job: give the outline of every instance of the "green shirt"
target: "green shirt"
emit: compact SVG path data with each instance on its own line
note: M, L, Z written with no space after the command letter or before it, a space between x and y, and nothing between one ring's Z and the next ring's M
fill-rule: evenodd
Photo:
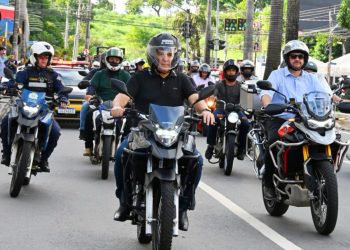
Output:
M129 80L130 76L130 74L126 71L121 69L117 71L112 71L105 69L104 69L95 73L95 74L91 80L91 83L96 92L97 96L99 96L104 101L111 100L115 99L114 98L118 93L119 92L111 87L111 83L110 79L112 78L123 81L125 83Z

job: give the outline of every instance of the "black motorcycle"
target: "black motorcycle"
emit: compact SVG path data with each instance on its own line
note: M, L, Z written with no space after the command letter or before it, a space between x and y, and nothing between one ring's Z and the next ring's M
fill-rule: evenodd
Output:
M214 149L213 157L219 160L217 162L209 160L210 163L214 164L219 163L219 167L224 169L225 175L231 175L234 159L237 153L238 145L238 138L241 121L239 117L239 113L241 109L240 105L236 104L228 103L222 100L216 100L216 109L221 109L225 111L225 115L219 114L217 116L219 120L219 123L216 138L216 143Z
M126 109L124 114L130 119L139 119L138 126L132 128L128 138L129 145L124 151L122 158L124 185L124 191L128 205L132 208L131 215L132 224L137 225L137 237L140 243L148 243L152 241L153 249L171 249L172 237L178 235L179 207L179 199L188 199L192 208L194 207L194 174L196 170L199 154L196 154L195 147L196 124L201 120L194 116L192 111L190 115L184 116L184 106L173 107L150 104L149 115L144 115L133 107ZM213 94L214 86L203 89L199 93L199 100L202 100ZM115 87L122 93L131 97L127 92L125 85L117 83Z

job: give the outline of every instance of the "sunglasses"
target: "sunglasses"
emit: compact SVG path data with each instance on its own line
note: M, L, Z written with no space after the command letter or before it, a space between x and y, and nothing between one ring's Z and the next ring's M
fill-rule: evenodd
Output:
M304 59L304 55L302 54L291 54L288 56L292 59L296 59L296 58L300 59Z

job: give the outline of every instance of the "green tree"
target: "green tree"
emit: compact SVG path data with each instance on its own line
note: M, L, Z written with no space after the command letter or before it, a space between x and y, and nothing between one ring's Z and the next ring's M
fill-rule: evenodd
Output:
M342 0L337 18L337 20L341 27L346 28L350 31L350 21L349 17L350 13L350 0ZM350 38L348 37L347 37L344 42L345 42L345 48L347 53L349 53L350 49Z
M109 10L113 10L113 7L112 3L111 3L107 0L97 0L97 3L95 3L95 6L98 8Z
M280 62L280 57L282 37L283 23L282 16L283 18L283 1L279 0L271 0L271 10L270 25L269 36L267 56L265 72L264 73L264 79L267 79L271 72L279 66Z

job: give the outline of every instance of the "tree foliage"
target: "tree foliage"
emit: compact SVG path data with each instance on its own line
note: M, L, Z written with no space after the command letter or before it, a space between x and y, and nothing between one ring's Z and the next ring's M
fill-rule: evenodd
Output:
M340 27L346 28L350 30L350 21L349 17L350 13L350 0L342 0L341 3L339 11L337 18L338 23L342 26Z

